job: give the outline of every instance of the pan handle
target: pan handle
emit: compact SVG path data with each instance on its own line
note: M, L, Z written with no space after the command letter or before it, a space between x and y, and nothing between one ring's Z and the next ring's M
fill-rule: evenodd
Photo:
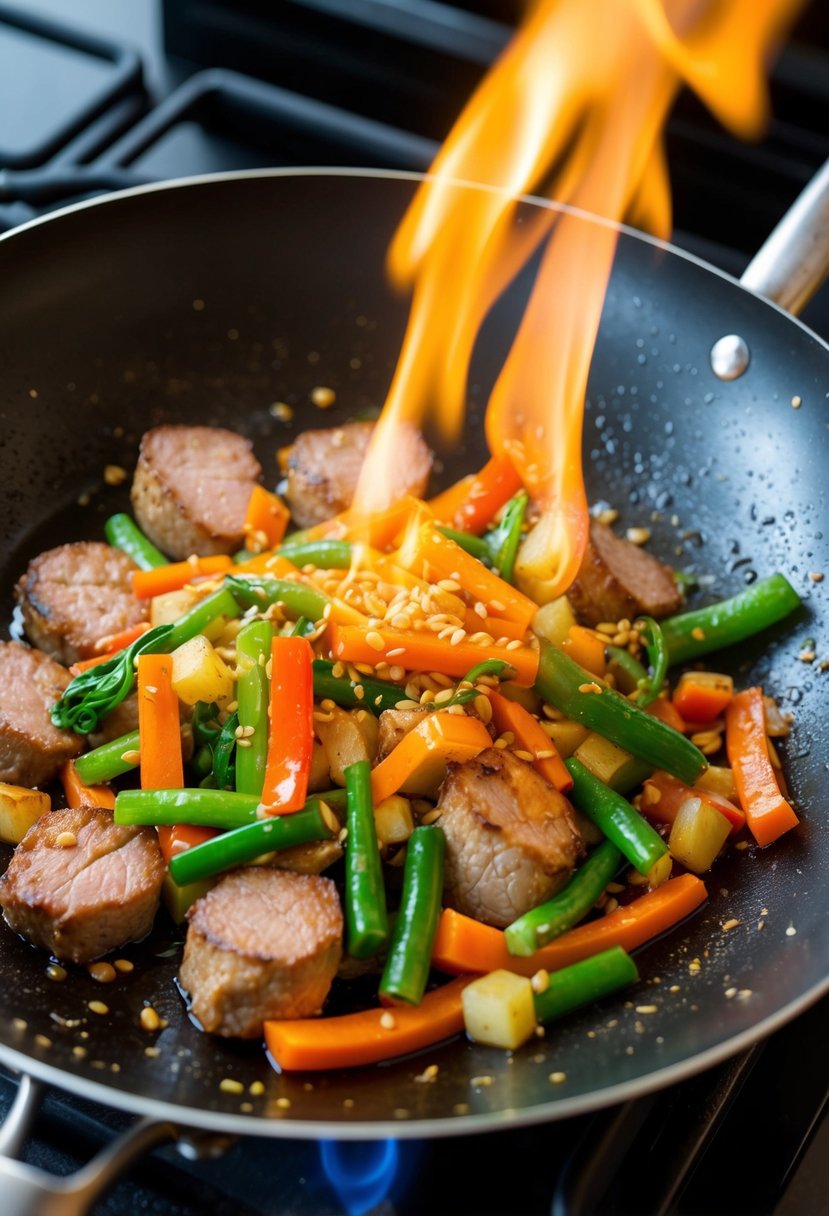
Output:
M794 202L748 265L741 278L744 286L778 304L797 317L829 273L829 160Z

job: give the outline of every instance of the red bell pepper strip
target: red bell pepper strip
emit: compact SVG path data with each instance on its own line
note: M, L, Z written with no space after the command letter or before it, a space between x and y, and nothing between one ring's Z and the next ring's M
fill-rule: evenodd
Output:
M283 814L300 810L305 805L313 747L313 651L307 639L296 637L276 637L272 640L269 711L269 738L262 798L262 804L269 814Z
M522 488L521 480L509 457L496 455L491 458L475 476L466 478L433 499L428 504L438 520L458 530L480 535L500 508Z
M749 828L759 845L767 845L798 824L799 820L793 809L781 793L770 761L765 726L763 693L761 688L753 687L736 694L726 710L726 747L740 803L745 812Z

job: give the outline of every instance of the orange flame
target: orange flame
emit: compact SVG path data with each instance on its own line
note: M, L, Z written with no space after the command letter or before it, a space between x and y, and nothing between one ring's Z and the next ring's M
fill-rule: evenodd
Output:
M458 436L463 420L469 364L480 326L489 309L533 253L546 241L529 304L489 400L485 429L492 453L509 455L540 509L540 520L523 544L516 570L522 588L542 602L564 592L576 574L587 540L588 520L581 461L582 415L589 367L618 236L615 224L626 218L664 238L670 233L671 204L661 132L678 88L687 82L735 134L757 137L768 112L763 60L803 0L536 0L523 25L464 110L404 218L388 252L388 268L395 285L413 288L412 306L402 351L358 487L357 512L380 510L394 498L394 485L382 473L392 466L399 425L434 421L448 442ZM548 195L566 208L540 208L518 220L519 197L532 192ZM605 225L588 220L579 211L612 221Z

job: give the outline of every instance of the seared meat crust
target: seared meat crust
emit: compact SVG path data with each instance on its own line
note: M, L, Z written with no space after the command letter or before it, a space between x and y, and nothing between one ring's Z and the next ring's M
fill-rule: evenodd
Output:
M445 894L448 904L465 914L497 927L504 927L524 913L549 898L568 880L584 849L568 799L549 786L531 766L504 749L490 748L464 764L451 764L439 796L440 824L446 836Z
M21 608L27 635L36 646L66 665L95 655L98 640L147 620L148 605L132 595L131 574L139 568L125 553L102 542L79 542L64 545L44 552L31 562L14 589Z
M138 524L156 545L173 558L184 559L193 554L204 555L231 553L244 543L243 525L249 498L255 484L261 480L262 469L254 454L249 440L229 430L204 426L162 426L146 432L142 440L131 492L132 503Z
M259 1037L265 1019L306 1017L317 1013L324 1003L340 961L343 930L342 909L334 883L327 878L266 867L247 867L227 875L188 911L189 925L180 973L181 983L190 994L192 1011L205 1030L226 1037Z
M374 426L372 422L353 422L339 427L307 431L300 434L289 451L287 469L288 485L286 496L295 522L302 528L322 522L348 508L352 501ZM401 434L400 449L394 453L395 464L392 483L397 497L407 494L423 496L431 469L432 455L418 430L408 426Z
M410 731L416 728L424 719L425 713L430 712L425 709L389 709L382 712L379 718L378 753L378 761L382 761Z
M78 963L89 962L131 941L143 938L150 931L158 906L165 865L153 830L114 824L111 814L99 808L85 806L50 812L40 818L18 846L4 875L0 879L0 899L5 919L13 930L59 958ZM74 837L76 844L63 844Z
M73 732L57 729L51 722L50 709L69 683L69 672L44 653L17 642L0 642L0 780L31 787L54 779L63 763L79 754L82 748L82 738Z
M590 526L590 538L577 577L566 594L579 621L592 626L605 622L615 622L625 618L632 620L642 613L658 618L669 615L679 610L683 602L670 568L649 553L625 539L616 536L608 526L593 519Z

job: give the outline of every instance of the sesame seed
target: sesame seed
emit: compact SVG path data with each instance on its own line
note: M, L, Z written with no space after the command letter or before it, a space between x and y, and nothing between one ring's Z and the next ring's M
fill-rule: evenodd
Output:
M631 527L626 530L626 537L628 541L638 546L646 545L651 537L651 532L649 528L645 527Z
M638 1014L647 1015L653 1014L658 1012L658 1007L652 1004L650 1005L639 1005L635 1006L635 1010Z
M393 658L405 654L407 648L403 647L398 647L391 649L386 652L386 658Z
M75 847L77 843L77 839L74 833L70 831L64 831L59 833L55 839L56 846L60 848L68 848Z
M80 1045L75 1045L72 1049L72 1053L75 1058L81 1059L85 1057L87 1053L87 1049Z
M100 1016L105 1016L110 1012L109 1007L104 1003L98 1000L89 1001L87 1006L90 1011Z
M691 637L698 641L703 641L705 638L705 633L703 629L699 626L695 626L691 631Z
M140 751L136 749L126 750L121 756L121 759L125 764L136 765L140 763Z
M381 634L375 630L373 630L366 633L365 638L366 643L373 649L378 652L383 651L385 647L385 643Z
M265 1086L263 1082L259 1081L254 1081L249 1087L249 1093L253 1096L262 1096L265 1092Z
M394 1029L396 1025L396 1020L391 1012L386 1009L381 1015L379 1021L380 1025L383 1029L390 1030Z
M126 480L128 475L127 470L120 466L111 464L105 466L103 476L104 482L108 485L114 487L123 484Z
M35 1043L46 1050L52 1046L52 1040L42 1034L35 1034Z
M723 931L728 931L739 926L741 922L738 918L731 918L723 923L721 927Z
M492 1075L479 1075L471 1078L470 1084L474 1087L479 1088L492 1086L493 1080Z
M731 999L737 995L737 991L736 987L730 987L726 989L724 994L726 998Z
M219 1084L219 1088L222 1092L236 1094L240 1094L244 1093L244 1086L240 1081L229 1078L223 1078Z
M539 969L531 978L531 985L534 993L540 994L546 991L549 987L550 980L549 973L543 969Z
M90 964L87 968L89 974L94 981L101 983L112 983L117 977L117 973L115 968L108 962L103 961Z
M456 1103L452 1109L452 1113L456 1115L465 1115L469 1113L470 1108L467 1103Z
M578 691L585 694L592 693L600 694L602 690L600 686L595 682L591 682L587 683L584 683L578 686Z
M139 1021L142 1029L148 1032L154 1032L161 1028L161 1020L156 1010L151 1006L147 1006L142 1009L139 1017Z
M440 1067L436 1064L430 1064L425 1068L423 1072L415 1076L414 1081L420 1083L433 1083L437 1078Z
M158 1058L161 1054L161 1049L155 1045L151 1045L144 1048L144 1055L149 1058Z
M791 400L791 404L792 408L797 409L801 408L802 402L802 398L798 395L794 395Z
M291 406L284 402L274 402L269 408L269 413L275 418L280 421L289 422L293 419L294 412Z
M67 972L59 963L50 963L46 969L47 978L55 982L63 982L67 977Z
M26 1020L19 1017L15 1017L12 1022L14 1029L19 1031L23 1031L27 1029L28 1024Z
M276 1106L281 1109L289 1109L291 1105L291 1100L286 1097L280 1097L276 1099Z
M560 1084L566 1081L567 1077L566 1073L562 1071L555 1071L549 1074L549 1081L553 1084Z
M795 927L790 924L785 931L787 936L791 937L796 935L797 931Z
M313 388L310 395L312 403L320 409L326 409L331 407L334 403L336 399L336 394L334 390L329 387L321 386Z

